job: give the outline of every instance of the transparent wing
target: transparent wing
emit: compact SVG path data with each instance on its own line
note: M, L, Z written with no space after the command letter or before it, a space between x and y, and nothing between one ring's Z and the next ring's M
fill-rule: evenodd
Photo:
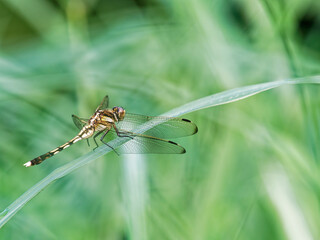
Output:
M81 118L75 115L72 115L72 117L73 121L77 128L81 130L88 122L88 119Z
M123 137L128 137L129 141L116 148L108 141L117 137L117 133L113 130L109 131L104 140L106 142L112 147L114 147L118 154L181 154L186 152L184 148L176 143L166 140L150 136L137 134L130 132L126 132L119 129Z
M131 132L141 124L146 124L151 128L147 131L142 134L159 138L177 138L192 135L198 132L198 128L194 123L189 120L180 118L175 118L159 116L154 117L128 113L127 112L123 120L117 123L117 127L122 129L125 131ZM156 125L157 122L162 122L158 125Z
M109 98L107 94L103 99L99 106L97 107L96 111L99 110L103 110L108 108L109 102Z

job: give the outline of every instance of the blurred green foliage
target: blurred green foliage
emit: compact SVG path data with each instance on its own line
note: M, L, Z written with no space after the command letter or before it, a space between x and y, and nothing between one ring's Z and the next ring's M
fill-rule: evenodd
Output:
M231 0L187 0L183 1L147 0L90 1L86 0L27 1L3 0L0 5L0 210L4 209L26 190L57 167L91 150L84 142L80 142L39 166L26 169L21 164L73 138L78 131L72 123L71 114L89 117L106 93L111 97L111 105L121 105L129 112L151 115L157 115L197 98L236 87L280 79L316 75L320 70L320 3L312 0L273 1ZM284 87L236 103L204 110L185 116L198 124L198 135L176 141L187 148L187 153L180 156L131 156L119 157L112 153L57 181L30 202L0 230L0 239L201 239L320 239L320 199L319 175L320 163L319 86Z

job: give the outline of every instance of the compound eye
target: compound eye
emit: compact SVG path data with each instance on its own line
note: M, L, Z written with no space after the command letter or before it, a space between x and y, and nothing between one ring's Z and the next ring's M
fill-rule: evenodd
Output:
M125 114L125 110L121 107L119 107L118 110L118 114L120 119L122 120L124 118Z

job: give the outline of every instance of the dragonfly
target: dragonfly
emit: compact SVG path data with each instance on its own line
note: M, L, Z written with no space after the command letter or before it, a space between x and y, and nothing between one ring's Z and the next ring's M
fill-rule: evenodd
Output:
M106 95L91 117L88 119L72 115L73 122L80 131L74 138L62 145L52 150L25 163L24 166L28 167L40 164L47 159L57 154L78 141L86 139L89 145L88 139L92 137L97 147L99 146L96 140L99 136L101 142L112 149L117 154L182 154L186 152L185 148L174 142L166 139L188 136L198 132L197 125L187 119L181 118L158 116L150 116L128 113L122 107L116 106L112 108L108 108L109 104L109 97ZM126 138L129 140L117 147L109 142L116 137ZM142 134L135 131L141 125L146 126L146 131Z

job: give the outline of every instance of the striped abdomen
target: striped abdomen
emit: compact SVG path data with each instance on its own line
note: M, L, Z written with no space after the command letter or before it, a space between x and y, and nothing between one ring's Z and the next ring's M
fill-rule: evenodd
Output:
M36 165L41 163L45 160L49 158L67 148L73 144L74 143L82 139L80 136L76 136L76 137L72 139L66 143L58 147L53 150L46 153L24 164L24 166L28 167L31 166Z

